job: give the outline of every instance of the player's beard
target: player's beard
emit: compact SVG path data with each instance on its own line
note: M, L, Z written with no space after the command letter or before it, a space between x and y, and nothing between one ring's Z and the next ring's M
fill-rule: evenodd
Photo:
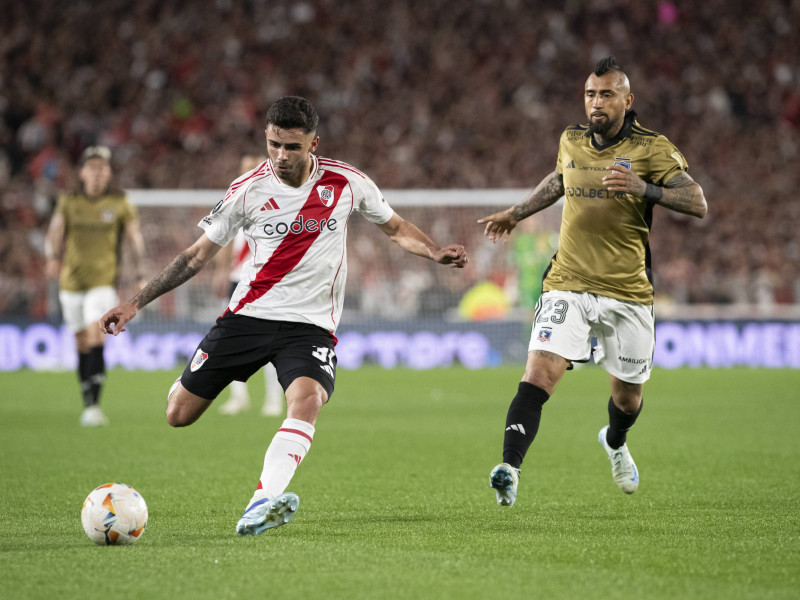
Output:
M606 115L606 119L598 121L592 120L590 118L589 126L589 130L592 134L596 134L603 138L607 138L610 131L619 128L620 123L611 121Z

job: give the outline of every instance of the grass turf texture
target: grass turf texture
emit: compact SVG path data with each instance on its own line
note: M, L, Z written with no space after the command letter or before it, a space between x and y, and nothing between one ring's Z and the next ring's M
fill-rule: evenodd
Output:
M289 487L301 497L300 509L290 525L250 538L237 538L233 528L256 484L265 450L281 419L258 417L258 400L247 415L223 417L215 405L193 427L177 430L167 427L163 414L166 392L177 373L110 372L103 403L112 425L98 430L79 427L79 388L74 373L0 373L0 451L3 455L0 494L0 589L5 598L481 598L760 598L797 598L800 593L800 515L799 372L769 370L658 370L645 390L646 407L628 442L642 475L638 493L628 497L614 486L608 461L595 436L606 420L607 382L604 371L588 367L568 374L545 408L542 426L525 464L517 504L512 510L497 507L487 474L500 459L505 413L522 369L409 371L368 368L340 374L334 399L323 410L312 450ZM97 485L113 480L132 484L147 500L151 518L141 541L132 547L96 547L83 533L79 514L83 498ZM260 400L259 376L250 389Z

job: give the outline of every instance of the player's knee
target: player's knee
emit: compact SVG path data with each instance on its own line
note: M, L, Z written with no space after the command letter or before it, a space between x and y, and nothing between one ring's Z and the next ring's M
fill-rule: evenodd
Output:
M294 418L298 418L305 421L314 423L322 407L327 400L327 395L323 392L312 392L291 397L287 397L287 416Z
M180 380L177 380L170 389L166 411L166 418L169 425L173 427L184 427L193 423L198 417L197 411L192 410L191 403L186 401L185 395L187 394L186 390L180 385Z

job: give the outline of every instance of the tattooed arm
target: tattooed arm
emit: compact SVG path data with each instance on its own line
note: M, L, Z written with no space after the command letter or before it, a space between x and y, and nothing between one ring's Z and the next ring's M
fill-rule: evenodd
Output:
M707 205L702 188L685 171L681 171L673 177L662 187L644 181L633 171L624 167L615 165L607 168L609 172L603 179L603 183L609 191L623 191L645 199L654 204L659 204L674 211L702 218L707 214Z
M701 186L695 182L689 174L684 171L677 174L664 185L660 199L655 199L656 203L674 211L702 218L707 214L707 203Z
M564 193L563 176L554 171L545 177L537 186L522 202L503 211L479 219L477 223L486 223L484 234L494 242L501 240L507 240L511 232L521 220L555 203Z
M124 325L136 316L139 310L161 295L174 289L194 276L221 248L203 234L194 244L179 254L153 279L137 294L127 302L108 311L99 321L100 328L105 333L116 335L125 330Z

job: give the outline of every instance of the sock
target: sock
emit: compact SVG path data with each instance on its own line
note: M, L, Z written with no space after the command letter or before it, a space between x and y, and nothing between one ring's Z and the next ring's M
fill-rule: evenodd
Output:
M282 405L282 395L283 391L277 378L277 374L274 366L270 362L264 366L265 382L265 403L271 405Z
M262 471L257 489L248 505L263 498L273 498L286 490L297 468L310 449L315 430L314 426L309 423L296 419L287 418L283 422L281 427L275 435L266 452Z
M609 426L606 436L606 442L612 449L617 449L626 443L626 436L628 431L634 424L643 407L643 399L636 413L626 413L619 409L614 403L611 397L608 404Z
M83 398L83 403L85 408L93 405L93 400L91 392L91 384L88 370L90 358L90 352L78 353L78 375Z
M235 380L230 383L231 398L242 398L245 402L249 402L249 394L248 390L247 383L242 381Z
M503 455L503 461L516 468L520 468L522 462L538 431L541 417L542 406L549 398L549 394L537 386L524 382L520 382L517 394L512 401L508 411L504 438Z
M89 395L90 405L98 405L101 391L105 378L104 347L101 345L90 348L88 355L88 360L87 371L89 386Z

